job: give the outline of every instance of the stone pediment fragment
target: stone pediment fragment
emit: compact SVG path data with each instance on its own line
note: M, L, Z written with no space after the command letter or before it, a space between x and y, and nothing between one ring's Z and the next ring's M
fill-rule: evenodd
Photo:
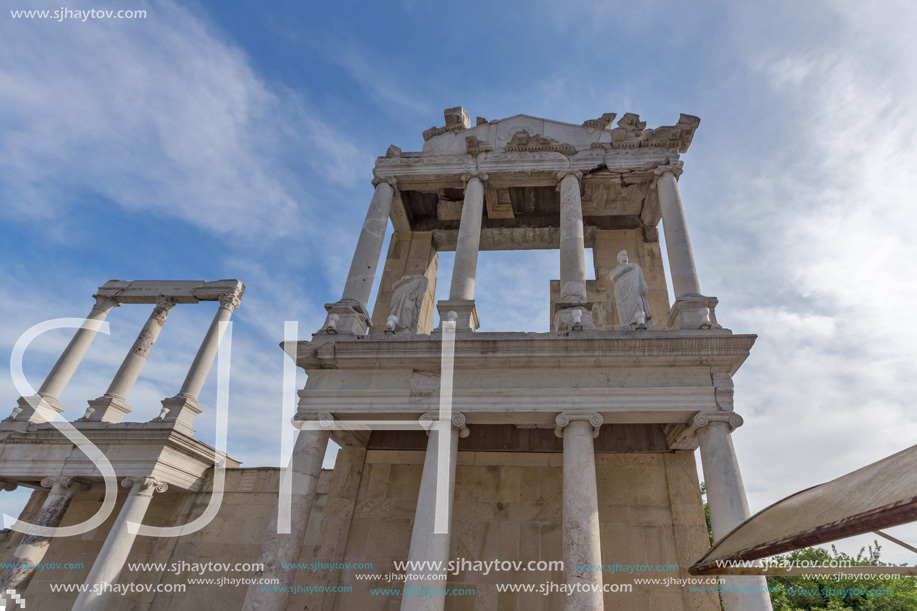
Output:
M512 135L504 150L507 152L528 152L545 151L558 152L569 155L575 154L576 150L572 145L559 142L553 139L537 134L531 135L524 129L516 132Z

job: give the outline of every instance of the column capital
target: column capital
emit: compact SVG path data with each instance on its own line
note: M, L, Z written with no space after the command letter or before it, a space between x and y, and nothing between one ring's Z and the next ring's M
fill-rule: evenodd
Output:
M453 411L450 423L452 428L458 429L460 438L467 438L470 434L470 430L466 424L466 418L463 413ZM423 414L419 419L421 425L426 431L429 437L430 430L436 422L440 422L438 411L431 411Z
M557 177L558 181L562 181L565 177L570 176L575 176L577 180L581 180L583 176L582 171L569 169L567 170L562 170L557 173Z
M107 313L112 309L121 305L115 298L105 295L97 294L93 296L96 302L92 309Z
M593 428L593 437L597 438L599 434L600 428L604 422L604 418L598 412L562 412L555 417L556 426L555 433L556 437L563 438L564 430L571 422L580 421L588 422Z
M0 489L7 491L15 491L18 487L18 482L4 480L0 480Z
M661 176L665 173L672 173L676 179L683 173L683 169L684 161L678 161L676 162L657 166L653 171L656 176Z
M221 305L220 307L232 311L239 307L241 302L241 297L238 292L234 292L220 295L218 299Z
M342 429L334 427L335 419L331 413L321 411L318 415L318 422L323 428L328 429L327 435L339 445L343 447L358 447L365 448L368 444L371 433L371 429L367 426L357 429Z
M393 190L398 190L396 177L374 177L371 182L374 187L377 187L381 184L387 184L392 187Z
M692 420L692 428L698 429L706 427L714 423L727 423L731 432L744 424L744 419L737 413L730 411L704 411L696 413Z
M489 177L486 173L482 172L474 172L470 173L466 173L461 176L461 179L463 183L467 184L468 181L475 178L479 180L483 183L486 183Z
M128 489L133 493L152 495L155 492L164 493L168 488L168 484L160 482L156 479L151 477L131 478L129 477L122 479L121 486Z
M41 480L40 485L45 488L61 488L68 489L76 485L80 491L87 491L91 489L92 485L91 481L85 480L81 478L77 478L66 476L58 476L56 477L46 477ZM75 488L72 492L76 492Z
M173 309L177 302L177 301L174 297L166 295L158 295L156 302L156 309L161 309L169 312Z

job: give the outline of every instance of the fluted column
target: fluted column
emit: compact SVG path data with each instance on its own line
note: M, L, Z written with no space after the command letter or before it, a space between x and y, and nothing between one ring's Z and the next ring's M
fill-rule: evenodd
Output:
M126 402L126 398L139 376L169 314L176 302L172 297L161 296L124 360L105 394L101 397L88 402L92 411L85 416L86 420L118 423L131 411Z
M367 306L384 240L394 194L395 182L394 178L382 179L373 180L375 191L365 218L348 274L341 300L333 304L325 304L329 314L323 327L324 331L334 333L364 334L369 330L370 321Z
M10 588L20 594L25 590L34 575L37 565L42 562L51 541L51 537L26 533L19 544L8 566L0 575L0 592L6 593ZM59 526L68 508L75 493L79 490L85 491L91 487L91 483L75 480L71 477L47 477L40 482L42 486L50 489L46 498L32 524L39 527L48 527L55 528Z
M236 292L220 296L220 305L205 336L178 394L161 402L167 410L159 419L168 422L177 422L180 428L190 435L194 433L193 422L195 417L202 412L198 402L199 395L217 354L224 330L234 311L240 304L239 294Z
M484 185L487 175L482 173L467 174L462 177L465 182L465 191L449 295L449 299L436 303L442 321L447 313L453 310L457 314L456 331L474 331L480 326L474 298L474 291L484 204Z
M128 531L128 522L141 524L151 502L154 493L167 491L168 485L149 477L139 479L125 478L122 482L123 487L131 489L84 583L88 588L79 595L73 608L82 611L103 611L107 604L111 591L93 591L93 584L116 584L137 535Z
M242 611L286 611L289 594L277 591L265 592L257 580L264 578L276 579L279 586L292 586L296 570L283 570L281 565L298 562L302 549L329 438L329 433L322 431L302 429L297 437L290 463L293 479L289 533L278 533L278 507L274 508L261 548L258 561L264 568L253 575L256 581L248 588Z
M598 434L603 418L599 413L577 413L565 412L557 416L555 434L563 438L563 552L565 583L573 589L570 595L564 597L564 611L590 611L603 609L603 576L599 566L602 562L594 445L594 439ZM583 570L583 565L590 566L590 570Z
M743 423L742 417L732 411L698 412L693 421L696 426L712 527L715 540L719 540L751 515L730 432ZM748 577L724 577L725 588L723 599L726 611L771 611L772 607L766 587L766 579L762 576Z
M683 172L680 165L659 166L655 171L658 177L656 183L668 258L675 296L677 298L687 295L700 295L701 293L684 211L676 179Z
M86 322L91 322L96 324L83 326L78 329L39 389L37 393L45 403L60 413L65 407L59 403L59 397L72 377L97 334L98 325L105 320L111 309L119 306L118 302L112 298L101 295L95 295L96 303L86 318ZM12 419L34 421L40 419L26 399L21 397L18 402L19 410Z
M443 428L430 430L415 514L408 560L415 563L430 562L441 562L444 567L449 558L451 524L457 456L458 439L468 435L464 414L454 413L448 431ZM437 534L435 526L438 487L441 481L440 458L440 446L445 435L449 436L449 461L446 466L447 521L449 532ZM411 587L442 590L446 587L445 570L441 571L442 579L434 579L437 575L433 570L408 568L409 576L405 583ZM442 611L445 606L445 596L412 596L402 598L401 611ZM425 415L428 422L437 417L434 413ZM423 577L416 580L412 576Z

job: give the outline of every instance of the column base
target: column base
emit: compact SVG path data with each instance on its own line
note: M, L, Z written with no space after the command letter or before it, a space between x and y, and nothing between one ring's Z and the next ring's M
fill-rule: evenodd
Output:
M318 334L366 335L369 331L371 324L371 319L365 308L360 302L350 299L344 299L335 303L325 304L325 308L328 313L326 320Z
M593 307L593 301L584 298L572 297L567 297L554 301L554 331L559 332L564 332L588 330L596 330L591 314ZM578 315L573 311L580 310ZM577 323L577 315L580 319Z
M472 332L478 329L480 325L475 300L443 300L438 302L436 306L440 317L440 326L433 332L438 333L442 333L442 321L446 319L449 312L453 311L457 314L456 325L456 332Z
M40 416L32 404L40 404L47 408L53 409L57 413L62 413L65 407L52 397L44 397L38 394L30 397L19 397L17 401L17 408L14 409L14 413L4 420L7 422L26 422L43 423L47 421Z
M719 329L723 328L716 322L715 308L718 303L718 298L699 295L684 295L677 298L671 310L667 325L669 330L708 329Z
M153 421L157 421L174 423L176 429L190 436L194 434L193 422L196 416L200 414L202 410L196 399L191 397L175 396L161 401L164 410L169 410Z
M94 410L92 413L79 419L81 421L98 421L110 423L119 423L123 421L126 415L132 411L124 399L120 397L108 396L103 396L96 399L88 401L89 407Z

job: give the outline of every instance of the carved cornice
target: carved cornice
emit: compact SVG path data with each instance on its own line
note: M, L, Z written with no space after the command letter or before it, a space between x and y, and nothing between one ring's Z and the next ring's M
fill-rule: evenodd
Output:
M555 420L556 426L555 431L555 435L561 439L564 435L564 429L572 422L581 421L588 422L593 428L593 437L597 438L599 434L601 425L605 422L603 416L596 412L562 412L556 416Z

